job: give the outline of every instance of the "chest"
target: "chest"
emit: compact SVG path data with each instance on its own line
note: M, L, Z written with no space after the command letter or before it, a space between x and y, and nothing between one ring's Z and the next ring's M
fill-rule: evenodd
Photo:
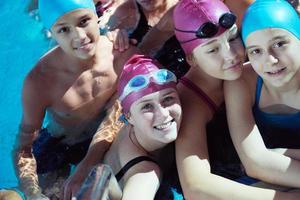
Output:
M92 115L97 112L103 108L105 104L115 92L116 90L117 75L113 71L97 72L88 71L75 78L73 77L67 77L56 84L55 94L52 107L57 111L64 113L69 113L69 115L80 115L78 116Z

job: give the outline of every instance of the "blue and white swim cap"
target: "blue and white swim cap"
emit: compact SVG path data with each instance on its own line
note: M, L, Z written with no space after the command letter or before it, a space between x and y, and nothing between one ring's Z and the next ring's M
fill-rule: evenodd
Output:
M242 39L245 44L247 37L253 32L264 29L271 28L279 28L284 29L288 31L294 35L300 40L300 19L297 13L293 7L285 0L257 0L249 6L245 13L242 24Z
M95 6L93 0L38 0L39 13L43 22L45 27L49 30L59 18L65 14L74 10L84 8L92 10L94 12L96 12Z

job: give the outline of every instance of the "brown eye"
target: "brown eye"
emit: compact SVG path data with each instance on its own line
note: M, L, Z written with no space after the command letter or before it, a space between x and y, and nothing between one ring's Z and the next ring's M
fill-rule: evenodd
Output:
M88 25L88 23L90 19L89 18L85 18L81 20L79 25L83 27Z
M153 109L153 105L149 103L148 103L144 105L143 104L142 109L144 111L149 111Z
M59 28L57 32L58 33L65 33L69 32L69 28L67 27L61 27L63 28Z
M252 55L256 55L261 53L261 50L259 49L254 49L250 51L249 54Z

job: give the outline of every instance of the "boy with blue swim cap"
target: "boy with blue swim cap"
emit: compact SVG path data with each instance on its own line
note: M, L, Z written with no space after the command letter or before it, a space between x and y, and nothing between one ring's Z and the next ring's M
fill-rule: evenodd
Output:
M47 28L51 30L52 34L58 45L45 54L32 69L26 77L24 81L22 96L23 114L16 145L14 151L16 173L19 180L20 189L28 199L49 199L42 192L41 188L45 189L44 185L39 185L37 174L50 175L50 179L60 175L61 169L68 169L70 164L78 164L74 173L63 185L60 199L70 199L75 196L81 184L93 166L101 160L104 153L109 147L121 125L113 123L120 113L120 107L118 103L112 106L115 102L116 82L124 62L133 54L134 49L132 48L123 53L113 51L113 45L106 37L99 35L98 20L92 0L39 0L39 7L41 18ZM59 194L55 191L46 195L50 198L58 198ZM109 116L99 128L108 110ZM44 182L49 186L53 186L52 182ZM46 123L42 124L47 115ZM55 182L56 178L51 180Z
M231 136L243 164L248 175L267 183L283 186L283 188L278 187L273 194L280 199L300 199L300 193L286 193L278 191L288 191L292 188L300 188L299 180L300 176L300 164L298 155L300 147L300 103L296 99L300 99L300 59L299 55L300 47L300 19L295 9L286 0L256 0L246 11L242 24L242 37L251 66L246 66L240 79L226 83L224 87L226 99L225 99L228 116Z

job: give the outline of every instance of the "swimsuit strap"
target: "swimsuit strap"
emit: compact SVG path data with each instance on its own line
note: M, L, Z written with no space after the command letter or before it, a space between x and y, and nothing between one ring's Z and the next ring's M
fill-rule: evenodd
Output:
M263 80L259 75L257 78L256 90L255 99L255 106L258 107L260 99L263 82Z
M216 112L218 109L218 107L214 102L201 88L196 85L191 81L188 79L184 77L178 80L185 86L195 92L203 101L207 103L207 104L213 112Z
M153 162L157 164L157 162L151 158L147 156L140 156L138 157L137 157L131 160L123 167L121 169L115 176L117 180L117 181L121 180L121 179L128 170L133 166L143 161L148 161Z

